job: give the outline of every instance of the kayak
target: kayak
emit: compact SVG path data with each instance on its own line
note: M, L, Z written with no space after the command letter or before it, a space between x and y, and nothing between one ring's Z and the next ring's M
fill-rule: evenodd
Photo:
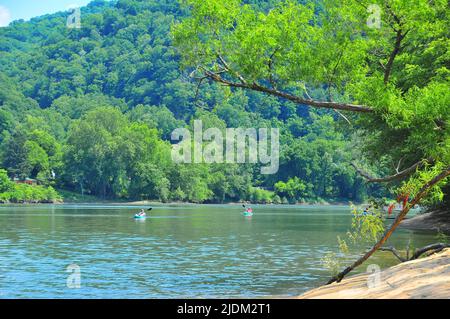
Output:
M248 217L253 216L253 213L251 212L244 212L243 215Z
M146 215L141 216L143 215L136 215L138 214L134 215L134 218L137 219L143 219L147 217Z

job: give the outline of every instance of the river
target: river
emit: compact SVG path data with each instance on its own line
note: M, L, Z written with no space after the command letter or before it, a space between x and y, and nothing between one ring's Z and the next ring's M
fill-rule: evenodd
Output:
M133 220L133 214L138 211L139 206L111 205L32 205L26 206L0 206L0 298L234 298L287 297L296 295L324 283L330 275L320 261L326 252L338 251L337 236L343 237L350 226L351 219L349 206L253 206L255 215L250 218L242 216L243 207L236 205L155 205L150 217L144 220ZM435 234L399 229L388 243L402 249L410 239L414 247L420 247L435 241ZM365 271L368 264L376 264L383 268L397 262L388 252L380 252L357 271ZM73 285L73 278L80 278L79 285ZM353 254L363 251L358 249Z

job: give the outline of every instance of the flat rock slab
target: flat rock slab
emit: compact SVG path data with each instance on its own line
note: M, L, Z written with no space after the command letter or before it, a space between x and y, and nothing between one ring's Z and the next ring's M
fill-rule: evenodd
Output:
M428 257L403 263L383 270L377 274L362 274L346 278L339 283L335 283L312 290L298 297L300 299L417 299L450 298L450 248Z
M427 230L438 230L446 232L450 232L450 212L446 211L435 211L431 212L418 215L410 219L403 220L399 226L410 229Z

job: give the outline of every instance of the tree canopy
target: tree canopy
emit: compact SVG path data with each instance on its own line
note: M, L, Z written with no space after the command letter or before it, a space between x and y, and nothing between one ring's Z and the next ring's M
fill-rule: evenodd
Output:
M347 274L366 260L383 245L413 206L420 203L442 202L444 196L443 188L450 174L450 107L449 10L447 1L371 1L350 0L346 1L319 0L309 2L285 0L268 7L237 0L224 2L217 0L185 0L185 4L191 14L173 27L173 35L184 65L200 80L207 79L236 90L242 89L263 93L299 104L336 111L347 121L358 156L352 164L357 172L371 182L390 182L404 180L396 190L398 201L403 203L403 208L391 225L369 250L352 264L332 278L329 282L339 281ZM358 166L364 161L378 166L393 167L388 177L374 177ZM291 196L305 188L297 179L294 188L291 181L275 183L276 189ZM326 152L322 157L324 167L330 157ZM331 180L325 180L324 185L331 185ZM320 179L313 184L320 188Z
M70 12L62 12L24 21L14 21L8 27L0 28L0 133L1 167L6 169L10 178L36 178L44 184L77 192L111 198L178 200L201 202L217 202L247 200L269 203L335 200L363 200L369 196L387 196L388 192L375 185L362 186L364 181L349 165L354 153L348 142L350 135L338 129L343 119L331 109L310 110L303 104L253 91L234 91L213 82L203 81L200 86L189 77L191 69L179 70L186 57L173 43L172 26L192 13L176 1L121 0L117 1L94 1L81 9L81 29L66 28L66 20ZM209 127L277 127L281 130L280 170L274 175L264 176L257 165L224 165L216 164L193 166L174 165L170 160L170 135L174 128L191 128L194 119L200 119ZM289 193L276 191L275 183L298 180L307 187L304 192ZM327 93L326 87L308 87L309 93L324 97ZM273 6L272 1L252 2L268 12ZM257 66L247 61L248 68ZM222 10L223 4L218 3L217 8Z
M354 115L344 115L358 140L362 140L359 160L365 158L374 165L387 164L397 168L418 167L417 163L426 161L431 165L441 165L447 171L450 164L450 116L449 65L448 50L449 46L448 1L317 1L313 2L279 1L269 9L237 0L227 2L212 0L204 1L188 0L183 2L192 14L173 26L173 34L184 66L192 70L197 77L211 80L229 87L260 92L304 105L360 114L356 119ZM368 7L376 4L382 13L379 28L365 22L369 19Z

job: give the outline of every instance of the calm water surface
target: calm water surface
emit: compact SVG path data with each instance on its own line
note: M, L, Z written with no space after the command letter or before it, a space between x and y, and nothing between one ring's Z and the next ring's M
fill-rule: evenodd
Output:
M293 296L324 283L330 275L319 261L325 253L338 250L336 236L344 236L350 225L349 207L328 206L304 207L280 206L253 206L255 214L252 218L242 217L242 206L222 205L156 206L147 220L134 220L131 216L140 209L135 206L42 205L38 206L0 206L0 298L193 298ZM433 242L434 233L398 230L389 243L402 249L410 238L415 248ZM69 274L66 269L71 263L81 267L81 289L69 289L66 284ZM397 263L389 253L379 253L370 261L383 267ZM357 271L365 271L368 263Z

